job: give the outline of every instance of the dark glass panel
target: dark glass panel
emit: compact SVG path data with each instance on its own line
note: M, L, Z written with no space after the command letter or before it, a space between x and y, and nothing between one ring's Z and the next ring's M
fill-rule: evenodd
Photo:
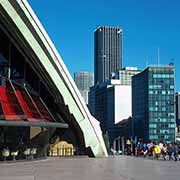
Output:
M24 79L24 67L25 59L22 55L14 45L12 45L11 50L11 79L19 81L23 81Z
M43 118L43 120L48 121L53 121L53 117L51 115L48 111L48 110L42 101L41 98L35 95L31 94L31 96L33 99L33 100L35 103L37 107Z
M35 91L38 92L39 92L39 79L35 72L34 71L28 63L26 63L26 64L25 79L27 83L28 88L30 88L30 89Z
M2 26L0 23L0 75L8 77L8 67L9 61L8 63L9 55L9 46L10 42L8 37L6 35L2 30L2 28L1 30Z

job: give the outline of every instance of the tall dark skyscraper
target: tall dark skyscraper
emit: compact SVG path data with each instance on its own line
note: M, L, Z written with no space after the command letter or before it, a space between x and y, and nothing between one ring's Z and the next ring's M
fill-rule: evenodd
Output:
M95 84L103 82L109 80L111 77L111 73L115 72L121 68L122 66L122 29L118 27L114 27L100 26L101 27L97 27L97 28L94 35L94 74L94 78Z

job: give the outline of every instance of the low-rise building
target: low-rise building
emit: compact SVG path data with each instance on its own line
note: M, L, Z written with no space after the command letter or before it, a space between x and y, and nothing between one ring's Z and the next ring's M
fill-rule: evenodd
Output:
M113 141L115 137L119 135L119 127L116 126L116 122L117 123L132 116L131 93L132 95L131 88L131 77L136 74L140 72L137 68L124 68L115 73L115 76L113 76L113 79L95 86L90 89L89 98L89 108L91 113L94 117L100 121L100 123L103 133L107 135L108 134L110 145L111 146L113 145Z

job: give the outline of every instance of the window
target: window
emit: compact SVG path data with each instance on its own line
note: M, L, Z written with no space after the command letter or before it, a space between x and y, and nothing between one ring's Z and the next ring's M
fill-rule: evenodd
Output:
M151 135L150 134L149 139L158 139L158 136L156 135Z
M149 128L156 128L157 126L157 124L149 124Z
M170 74L170 78L174 78L174 74Z
M166 93L166 91L163 90L162 93L164 96Z
M175 119L170 119L169 122L175 122Z
M174 85L170 85L170 89L174 89Z
M175 124L169 124L168 127L171 128L175 128Z
M160 133L165 134L169 134L169 130L164 129L160 129Z
M151 134L156 134L157 132L157 130L155 129L150 129L149 132Z
M160 118L160 122L168 122L168 119L164 118Z

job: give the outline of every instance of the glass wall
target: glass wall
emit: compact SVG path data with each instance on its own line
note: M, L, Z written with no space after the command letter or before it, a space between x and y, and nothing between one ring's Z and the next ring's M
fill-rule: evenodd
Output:
M152 140L164 141L168 143L173 142L175 139L175 128L174 107L174 71L173 67L169 66L170 67L154 67L149 69L149 88L148 86L149 92L149 138Z
M56 105L52 99L52 97L44 85L40 85L40 80L36 73L31 67L27 60L27 58L20 47L2 23L0 21L0 121L4 122L9 121L16 123L16 121L21 122L47 121L54 122L52 116L53 116L48 107L49 106L54 108ZM21 125L11 127L9 126L4 126L0 125L0 160L7 160L30 159L42 157L46 156L48 151L50 138L52 138L56 129L49 128L35 127L20 127ZM46 97L50 97L48 102L46 99ZM43 99L46 100L46 105L43 100ZM56 118L57 122L60 119ZM40 92L44 92L40 94ZM50 116L49 111L51 114Z

